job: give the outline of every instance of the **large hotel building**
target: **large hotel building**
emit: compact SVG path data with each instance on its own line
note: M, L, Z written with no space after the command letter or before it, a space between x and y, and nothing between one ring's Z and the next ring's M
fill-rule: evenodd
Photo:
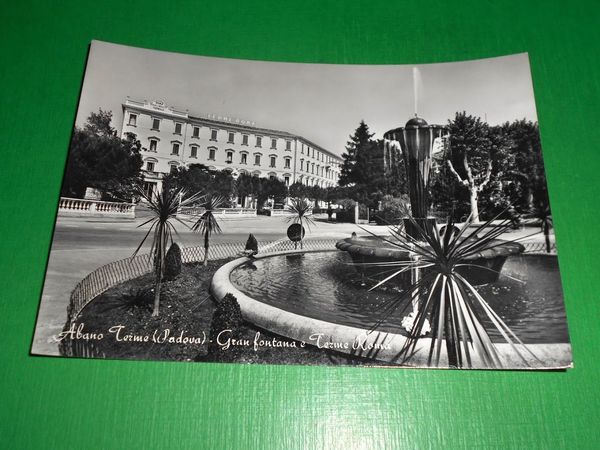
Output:
M289 185L296 182L311 186L329 187L337 185L342 161L340 157L302 137L288 132L256 127L252 122L231 118L208 115L203 117L191 115L186 111L179 111L160 102L141 102L128 99L123 104L123 117L122 136L130 132L136 135L143 148L145 190L149 191L161 188L163 176L178 167L201 163L214 170L229 170L235 176L244 173L260 177L277 178Z

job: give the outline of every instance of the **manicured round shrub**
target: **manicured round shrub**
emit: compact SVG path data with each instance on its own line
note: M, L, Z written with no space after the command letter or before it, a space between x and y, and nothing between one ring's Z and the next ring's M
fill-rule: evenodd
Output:
M258 252L258 244L257 240L254 235L250 233L247 241L245 247L245 252L251 254L257 254Z
M177 243L173 243L169 249L165 257L164 280L170 281L174 279L181 273L182 265L182 257L181 250Z
M223 349L219 342L224 343L228 340L237 340L241 339L240 333L240 329L242 322L242 316L240 307L235 296L231 294L226 294L223 299L219 302L212 318L208 348L208 356L210 360L215 361L227 362L236 361L241 351L239 347L231 346L227 349Z

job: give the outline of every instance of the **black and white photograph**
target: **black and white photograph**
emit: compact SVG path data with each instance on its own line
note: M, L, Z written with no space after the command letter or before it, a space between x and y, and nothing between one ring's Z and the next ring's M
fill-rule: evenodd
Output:
M553 370L573 367L545 169L528 53L477 60L410 65L351 65L271 62L195 56L92 41L65 166L54 232L31 351L34 355L83 358L267 364L517 370Z

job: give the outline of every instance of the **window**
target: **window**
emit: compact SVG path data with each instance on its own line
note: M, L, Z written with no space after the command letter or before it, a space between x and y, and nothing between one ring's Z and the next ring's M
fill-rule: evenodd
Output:
M243 164L247 164L247 153L242 153L241 156L240 163Z
M174 133L180 135L182 131L182 124L180 123L175 123L175 129Z
M192 158L197 158L197 152L198 148L197 146L193 146L191 147L190 156Z
M271 149L276 149L277 147L277 139L273 138L272 140L271 138Z
M291 150L291 141L287 140L286 143L286 150Z
M233 151L227 151L226 154L226 163L231 164L233 161Z
M311 173L314 174L315 165L316 164L312 163L311 168Z
M196 126L194 126L193 129L192 137L196 138L200 137L199 136L200 127Z
M274 180L276 179L276 175L270 174L269 177L270 180Z
M211 130L211 136L210 140L215 141L217 140L217 136L218 130L213 130L215 129Z
M258 136L256 138L256 147L261 147L262 145L262 137Z
M285 176L284 179L286 187L287 186L289 186L290 178L289 176Z
M160 119L156 118L153 118L152 127L153 130L159 130L160 128Z
M149 182L144 182L143 187L144 192L148 198L149 197L152 198L155 190L156 184L157 183Z
M270 159L270 167L275 167L276 165L276 158L275 156L271 156Z
M170 167L170 173L172 174L176 172L177 170L177 165L175 164L171 164Z
M158 143L157 139L150 139L149 151L153 152L157 152L157 143Z
M301 154L304 154L304 143L302 143L301 146Z
M211 160L215 160L216 150L215 148L209 148L209 155L208 159Z
M299 170L302 171L303 171L304 163L304 159L301 159L300 162Z
M129 116L129 120L128 125L131 126L136 126L137 122L137 115L135 114L130 114Z
M246 145L247 147L248 143L248 135L243 135L242 138L242 145Z
M171 154L174 155L179 155L180 144L178 143L173 143L172 146L172 150Z
M147 171L153 172L155 168L155 162L151 161L147 161L147 165L146 167Z
M234 134L233 132L229 132L228 135L228 143L234 143Z
M259 166L261 162L261 156L260 154L256 154L254 160L254 165L258 165Z
M284 167L289 169L291 166L290 167L291 159L292 158L285 158L285 165Z

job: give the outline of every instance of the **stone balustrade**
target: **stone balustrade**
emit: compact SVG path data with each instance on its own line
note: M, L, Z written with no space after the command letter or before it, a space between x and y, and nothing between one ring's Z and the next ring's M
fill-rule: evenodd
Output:
M61 197L59 203L58 215L65 217L101 217L120 218L135 219L135 204L131 203L110 202L95 200L80 199Z
M269 209L268 211L268 215L271 216L292 216L296 214L292 212L287 208L283 209ZM311 210L306 213L307 217L309 215L313 215L312 210Z
M255 217L257 213L256 209L248 208L218 208L213 211L213 215L217 217ZM194 217L199 217L205 212L205 208L199 207L180 207L177 213L177 217L183 217L187 218Z

